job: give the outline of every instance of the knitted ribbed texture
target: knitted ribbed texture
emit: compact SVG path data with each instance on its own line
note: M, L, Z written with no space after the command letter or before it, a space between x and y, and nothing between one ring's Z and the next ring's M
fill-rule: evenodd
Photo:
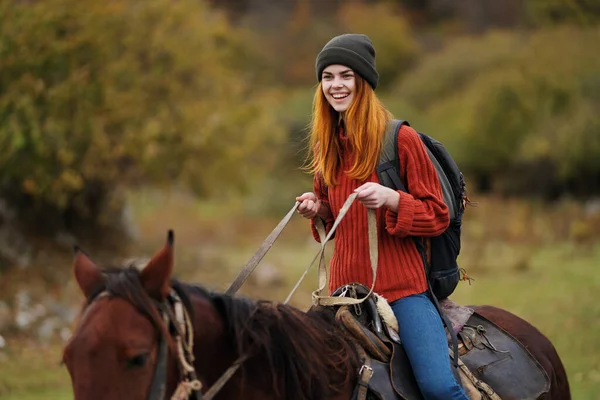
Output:
M427 237L440 235L449 225L448 209L443 200L441 188L435 169L428 157L425 147L415 131L403 124L398 136L398 145L401 170L401 177L406 177L405 183L410 194L400 192L400 200L397 214L382 207L377 210L378 241L379 261L375 291L391 301L427 290L427 286L422 259L411 236L420 236ZM357 282L370 286L372 282L372 275L370 267L366 208L356 200L334 233L335 245L330 264L329 292L344 284ZM319 179L314 179L314 190L323 203L329 206L333 213L333 218L325 222L327 231L329 231L338 212L349 195L357 188L364 183L350 178L341 171L338 175L338 185L327 188L322 187ZM343 169L348 170L353 163L354 155L346 148L346 138L340 136L344 148L343 159ZM377 173L373 172L369 181L378 182ZM312 222L313 235L318 242L319 237Z

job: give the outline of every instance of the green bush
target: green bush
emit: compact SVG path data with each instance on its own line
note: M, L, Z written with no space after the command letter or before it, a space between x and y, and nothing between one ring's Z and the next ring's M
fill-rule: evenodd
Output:
M600 36L600 28L581 29L564 27L532 32L495 32L479 38L468 38L452 41L442 52L425 57L417 68L397 85L392 96L401 97L417 111L413 119L419 121L419 126L444 142L450 149L463 169L478 182L505 192L538 192L544 195L553 196L567 192L578 194L600 193L600 143L600 128L596 115L600 105L597 93L600 79L600 54L592 51Z
M395 80L403 76L415 63L420 53L420 49L411 31L408 23L399 13L398 8L389 3L380 3L372 5L366 5L360 2L348 2L342 6L339 12L339 22L343 33L350 32L367 34L371 39L377 52L377 67L380 77L380 90L384 90Z
M566 23L570 23L585 26L600 22L600 0L585 0L581 1L563 0L529 0L523 3L524 7L524 17L526 22L532 25L539 26L549 26Z
M221 194L247 186L250 179L269 169L275 157L268 148L282 139L281 131L273 121L271 109L277 97L257 91L253 83L255 72L245 64L253 58L252 34L231 27L225 18L197 0L157 0L153 2L52 0L31 3L3 0L0 4L0 180L3 195L25 214L35 219L36 214L53 212L60 221L67 212L75 220L101 223L103 212L120 213L120 204L113 195L119 188L140 183L162 184L185 183L201 195Z

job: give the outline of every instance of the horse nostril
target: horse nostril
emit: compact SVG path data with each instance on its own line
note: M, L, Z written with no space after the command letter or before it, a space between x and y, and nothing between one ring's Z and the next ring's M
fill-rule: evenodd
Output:
M137 368L145 366L147 362L148 358L148 353L146 352L147 353L142 353L135 356L127 360L127 368Z

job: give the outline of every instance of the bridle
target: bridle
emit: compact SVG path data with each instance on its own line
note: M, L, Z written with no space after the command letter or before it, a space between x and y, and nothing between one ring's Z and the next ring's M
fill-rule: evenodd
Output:
M197 377L193 364L194 360L193 349L193 328L188 311L176 291L172 291L163 303L155 302L156 307L160 311L167 330L171 327L175 328L173 338L177 346L177 356L180 372L180 380L171 400L188 400L191 395L193 400L211 400L232 376L247 358L246 356L240 356L219 378L206 392L202 394L203 385ZM168 350L166 339L161 331L157 362L150 391L149 400L163 400L166 392L166 381Z
M163 302L154 302L161 315L168 332L173 327L172 338L176 343L177 358L180 374L180 380L171 400L187 400L191 397L196 400L205 400L201 392L202 384L198 379L193 364L194 360L193 349L193 328L188 311L176 291L173 290ZM150 389L149 400L163 400L166 392L168 347L166 335L161 331L159 342L158 355L153 378Z
M166 396L169 348L167 335L169 334L176 345L178 367L180 372L178 385L170 400L211 400L228 381L247 358L243 356L237 359L203 395L202 391L203 386L196 373L194 366L193 344L194 342L192 321L189 312L177 292L172 289L166 299L161 302L153 300L154 305L160 314L166 329L158 329L160 334L156 362L148 396L148 400L164 400ZM104 297L112 296L111 291L105 290L94 296L88 307L94 302Z
M198 379L193 364L194 360L193 349L193 328L188 311L176 291L172 290L163 302L154 301L155 306L159 312L165 325L167 332L173 330L171 337L176 345L178 365L180 372L180 379L174 394L171 396L171 400L187 400L191 398L195 400L206 400L210 399L202 395L202 384ZM168 341L164 331L159 329L160 335L156 362L148 400L163 400L166 393L167 385L168 360L169 350ZM110 292L105 290L96 295L94 300L111 296Z

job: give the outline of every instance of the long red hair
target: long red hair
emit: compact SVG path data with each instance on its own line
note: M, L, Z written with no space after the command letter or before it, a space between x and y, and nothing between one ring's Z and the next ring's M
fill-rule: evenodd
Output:
M381 150L383 136L386 129L386 125L392 118L391 114L377 97L371 86L355 73L356 89L354 99L344 115L345 133L348 139L351 151L358 155L350 169L346 172L352 179L367 180L375 169ZM312 119L309 146L313 151L309 153L307 169L310 173L321 175L327 186L337 185L336 176L341 163L341 145L338 132L340 119L340 114L331 107L324 95L321 84L319 84L314 97Z

